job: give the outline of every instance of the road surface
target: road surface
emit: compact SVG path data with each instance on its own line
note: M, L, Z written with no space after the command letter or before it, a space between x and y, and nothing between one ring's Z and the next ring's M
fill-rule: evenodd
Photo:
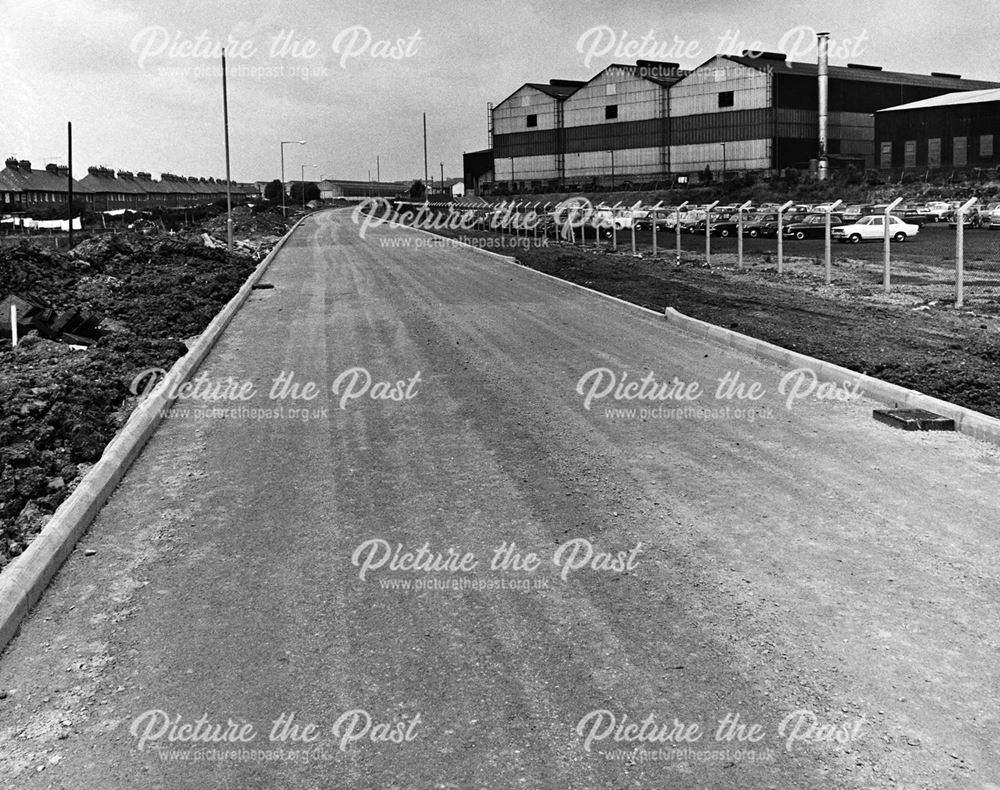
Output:
M1000 787L996 653L999 598L996 567L999 452L960 434L908 435L872 421L872 402L840 392L788 398L789 372L684 334L656 317L476 252L431 243L423 233L382 227L360 234L346 211L312 215L279 254L266 276L202 367L200 396L178 402L0 661L0 784L27 788L693 788Z

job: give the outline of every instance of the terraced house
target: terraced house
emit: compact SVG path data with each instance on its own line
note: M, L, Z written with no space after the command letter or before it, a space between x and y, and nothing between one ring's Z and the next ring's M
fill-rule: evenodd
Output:
M44 170L33 169L29 160L20 160L13 157L6 159L4 168L0 173L0 212L22 212L43 209L65 208L68 200L69 186L69 174L68 167L49 163ZM93 195L84 186L74 180L74 205L79 205L87 209L92 208Z

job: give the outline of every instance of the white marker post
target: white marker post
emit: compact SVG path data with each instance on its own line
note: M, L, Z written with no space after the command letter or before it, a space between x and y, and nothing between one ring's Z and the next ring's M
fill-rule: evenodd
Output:
M710 265L711 259L711 229L712 225L711 220L711 211L721 202L717 200L708 206L706 211L705 234L706 265Z
M13 302L10 306L10 321L11 325L12 347L16 347L18 343L17 307Z
M955 282L956 292L955 307L963 307L964 285L964 222L966 212L979 200L974 197L957 209L956 214L956 277Z
M650 213L652 224L652 254L654 258L657 254L657 211L662 205L662 201L660 201L650 209Z
M738 267L742 269L744 265L743 254L743 234L744 212L752 205L752 201L747 201L738 208L737 234L738 250Z
M891 238L890 229L890 212L902 202L903 198L899 197L888 204L884 211L884 267L883 290L887 295L890 291L890 242Z
M777 214L778 218L777 231L777 271L779 275L783 273L783 213L795 203L792 201L788 201L777 209Z
M685 201L676 208L676 222L675 226L676 236L676 264L680 266L681 260L682 247L681 236L681 211L688 205L688 201Z
M825 210L825 284L830 285L832 281L832 252L831 229L831 214L833 210L839 206L843 201L838 200L833 203L828 205Z

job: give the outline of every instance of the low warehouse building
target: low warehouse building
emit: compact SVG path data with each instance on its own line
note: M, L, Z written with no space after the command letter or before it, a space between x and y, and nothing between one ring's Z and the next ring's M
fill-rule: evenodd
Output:
M1000 132L1000 87L991 89L952 93L888 108L876 113L876 138L879 154L879 169L894 171L981 168L994 168L1000 165L1000 158L996 149L997 137Z

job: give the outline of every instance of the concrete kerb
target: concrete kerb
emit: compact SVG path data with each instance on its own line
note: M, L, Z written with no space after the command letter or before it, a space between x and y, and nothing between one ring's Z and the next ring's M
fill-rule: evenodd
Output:
M836 365L684 315L670 306L662 313L522 265L514 257L502 255L422 229L398 223L389 223L393 226L418 231L503 261L566 286L572 287L657 317L665 316L667 321L691 333L791 369L804 367L814 371L818 381L842 385L848 383L862 391L867 397L895 408L920 408L939 414L955 421L957 431L983 441L1000 445L1000 421L985 414Z
M160 423L163 411L176 400L170 394L192 374L203 361L287 240L306 217L302 217L280 240L203 332L192 348L176 362L154 391L137 406L124 426L105 449L101 457L26 549L0 575L0 652L4 649L17 632L21 622L37 602L48 584L75 546Z
M894 408L924 409L954 420L957 430L974 438L1000 445L1000 420L964 407L824 361L684 315L669 306L665 311L666 320L692 334L709 339L761 359L773 362L790 369L807 368L813 372L819 381L851 386L862 392L865 396Z

